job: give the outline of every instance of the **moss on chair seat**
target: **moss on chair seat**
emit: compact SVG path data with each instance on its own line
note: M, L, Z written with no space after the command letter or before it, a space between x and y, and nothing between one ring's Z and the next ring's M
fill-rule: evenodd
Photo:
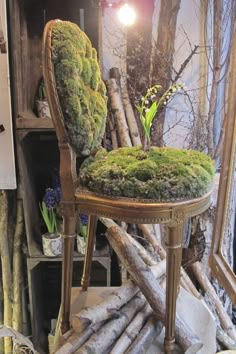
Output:
M120 148L109 153L102 149L98 152L94 158L91 158L82 166L80 174L80 184L91 191L109 196L120 196L132 198L153 199L160 201L167 201L196 198L202 196L209 190L214 174L214 165L210 157L198 151L169 148L162 148L152 147L149 151L144 152L141 147L131 147L126 148Z

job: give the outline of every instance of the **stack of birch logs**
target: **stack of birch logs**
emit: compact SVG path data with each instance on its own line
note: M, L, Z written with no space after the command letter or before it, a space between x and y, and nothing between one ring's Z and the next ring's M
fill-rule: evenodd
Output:
M166 254L161 245L161 233L158 225L136 225L150 247L146 248L127 232L127 224L118 225L112 220L100 218L101 222L107 227L106 237L117 255L121 263L129 273L130 279L125 281L122 286L114 291L104 300L100 303L83 309L72 317L72 329L64 335L64 344L57 350L55 354L65 354L74 353L83 354L88 353L103 354L107 353L116 354L127 353L131 354L146 353L148 348L161 331L164 325L165 317L165 282ZM110 113L108 121L109 134L113 149L124 146L141 145L141 139L137 122L128 95L126 85L120 85L119 73L117 69L112 69L110 78L107 83L110 106ZM206 293L214 309L213 314L217 324L217 341L221 348L236 349L236 331L230 317L226 312L211 283L204 273L202 264L198 261L191 265L191 270L199 285L199 291L195 286L185 270L181 269L180 285L198 299L202 299ZM176 341L185 353L197 353L202 346L201 339L188 327L177 313L176 322Z
M29 328L27 302L25 288L25 282L23 268L23 255L22 251L24 223L23 216L23 210L22 201L19 196L14 191L0 190L0 250L1 258L0 271L1 275L0 280L0 353L12 353L13 351L12 338L16 338L15 334L19 332L29 336ZM24 337L19 335L18 338L19 339ZM24 341L22 339L22 345L25 345Z

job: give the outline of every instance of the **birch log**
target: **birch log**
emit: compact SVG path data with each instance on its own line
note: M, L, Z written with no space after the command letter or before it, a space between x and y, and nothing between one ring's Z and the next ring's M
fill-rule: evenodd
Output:
M118 311L124 304L128 302L139 292L139 287L135 286L132 280L128 280L123 286L114 291L104 300L100 303L89 307L88 308L84 308L76 314L72 316L72 326L73 330L77 333L81 332L92 323L93 324L98 322L112 317L114 313L114 311Z
M124 83L121 87L121 92L123 104L124 109L128 125L132 142L133 146L141 145L142 144L139 132L138 127L134 113L130 100L129 95L127 89L127 85L125 84Z
M139 292L139 288L134 284L132 280L127 280L122 286L111 293L108 297L98 304L83 309L76 314L72 316L72 326L75 332L78 333L82 332L83 330L91 324L94 324L100 321L108 319L112 317L114 313L118 311L122 306L128 302ZM155 265L150 268L156 278L161 277L165 272L166 265L165 260Z
M110 98L112 111L113 112L116 119L117 126L119 137L121 144L121 146L128 146L126 147L132 146L131 140L129 135L129 131L125 115L121 98L120 91L115 79L109 79L107 82L108 93Z
M130 133L133 146L141 145L141 140L139 132L138 127L134 113L130 100L127 88L127 81L123 80L121 85L121 76L119 70L119 68L111 68L109 74L110 78L116 79L116 83L120 86L121 91L121 95L124 109Z
M151 314L152 310L149 304L148 304L139 312L138 312L134 319L133 319L122 334L111 351L111 353L109 354L123 354L125 351L131 344L138 335L146 320Z
M230 318L226 312L213 287L203 270L200 262L195 262L191 267L197 280L200 284L203 290L206 292L215 308L216 311L219 317L220 322L222 327L228 335L230 337L235 341L236 339L236 331L232 322Z
M236 341L232 340L218 325L217 328L217 340L222 344L224 348L231 350L236 350Z
M153 226L148 224L139 224L138 226L139 228L142 232L145 239L150 242L150 243L156 252L160 255L161 259L165 258L166 257L166 253L165 251L160 245L156 237L153 232Z
M71 335L66 339L66 343L59 349L54 353L57 354L69 354L73 353L81 347L87 340L103 326L105 322L103 321L100 322L87 328L78 336L78 333L74 333Z
M119 311L119 317L115 319L109 321L95 334L76 352L77 354L94 353L99 354L103 354L112 346L115 341L121 334L130 322L134 316L136 312L140 310L144 305L146 301L144 297L140 294L133 299Z
M113 149L117 149L118 147L118 142L115 128L114 123L112 120L111 113L110 114L108 118L108 124L111 137L111 140Z
M4 317L3 300L3 294L2 279L2 275L0 270L0 328L3 324ZM0 354L4 354L4 338L2 338L4 337L0 338Z
M22 292L23 277L22 260L21 246L23 229L23 213L22 200L18 199L17 204L17 212L16 225L14 237L13 248L13 312L12 327L19 332L22 332L22 300L21 296Z
M12 326L12 274L10 260L10 256L8 244L7 226L8 214L8 199L6 191L2 190L0 193L0 247L1 253L2 275L3 290L4 308L4 326ZM12 353L12 342L10 337L4 337L4 350L5 354L9 354Z
M136 249L139 255L145 262L148 266L154 265L157 263L151 256L149 252L139 243L130 235L127 232L126 234L127 236L132 243ZM110 226L115 226L119 227L113 220L101 217L98 219L108 228L112 227Z
M150 346L154 340L154 339L158 337L161 332L163 328L163 326L161 322L156 320L155 316L151 316L148 320L147 322L140 332L139 335L125 353L126 354L146 354L147 350Z
M158 319L160 319L162 323L165 323L165 311L166 307L165 302L165 295L163 290L151 271L141 258L138 255L124 233L116 227L112 227L107 230L106 235L109 242L121 261L136 283L137 284L149 303ZM182 348L189 353L195 353L202 348L202 344L200 340L188 327L177 314L176 319L176 339Z
M126 235L129 239L130 242L132 243L139 255L144 261L147 265L154 265L158 263L152 258L152 257L148 251L130 235L127 232ZM200 299L202 298L201 294L199 293L189 277L183 268L181 266L181 277L180 282L181 284L185 289L186 290L197 298ZM105 218L100 218L100 221L107 227L115 226L119 227L113 220ZM147 234L151 232L152 228L152 225L140 224L139 226L142 231ZM165 259L166 257L166 253L164 249L160 245L159 247L159 243L156 243L158 250L158 254L160 254L160 259Z
M155 239L155 246L157 250L158 255L159 254L161 259L165 259L166 257L166 253L164 248L159 245L159 243L155 237L153 233L153 230L152 225L146 224L139 224L138 226L143 233L145 238L148 239ZM189 277L185 270L181 266L181 273L180 284L189 292L197 298L199 299L202 297L199 293ZM153 246L154 248L154 243Z

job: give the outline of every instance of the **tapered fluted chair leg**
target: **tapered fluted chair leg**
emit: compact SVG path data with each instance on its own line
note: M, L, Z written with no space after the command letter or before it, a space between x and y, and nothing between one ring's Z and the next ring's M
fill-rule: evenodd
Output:
M64 217L64 230L62 235L63 237L63 250L62 273L62 298L61 302L62 306L62 313L61 332L64 333L70 329L70 316L71 294L72 280L73 262L73 258L75 237L76 217Z
M165 335L164 348L166 354L170 354L173 353L175 344L175 331L176 309L176 303L179 283L180 277L180 272L182 256L182 246L183 228L183 224L179 224L172 227L168 226L167 228L166 245L167 258L166 262L167 266L166 275L167 273L166 298L166 312Z
M84 263L83 273L81 282L82 290L86 291L89 285L90 279L90 275L94 248L95 238L96 236L97 218L96 216L90 215L89 219L88 228L88 233L86 249L86 253Z

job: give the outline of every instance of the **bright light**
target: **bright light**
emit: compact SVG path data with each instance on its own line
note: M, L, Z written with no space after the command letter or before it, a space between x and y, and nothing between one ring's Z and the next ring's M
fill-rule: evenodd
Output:
M120 22L123 24L127 26L129 26L133 25L136 19L136 13L133 7L132 7L126 3L120 7L117 14Z

